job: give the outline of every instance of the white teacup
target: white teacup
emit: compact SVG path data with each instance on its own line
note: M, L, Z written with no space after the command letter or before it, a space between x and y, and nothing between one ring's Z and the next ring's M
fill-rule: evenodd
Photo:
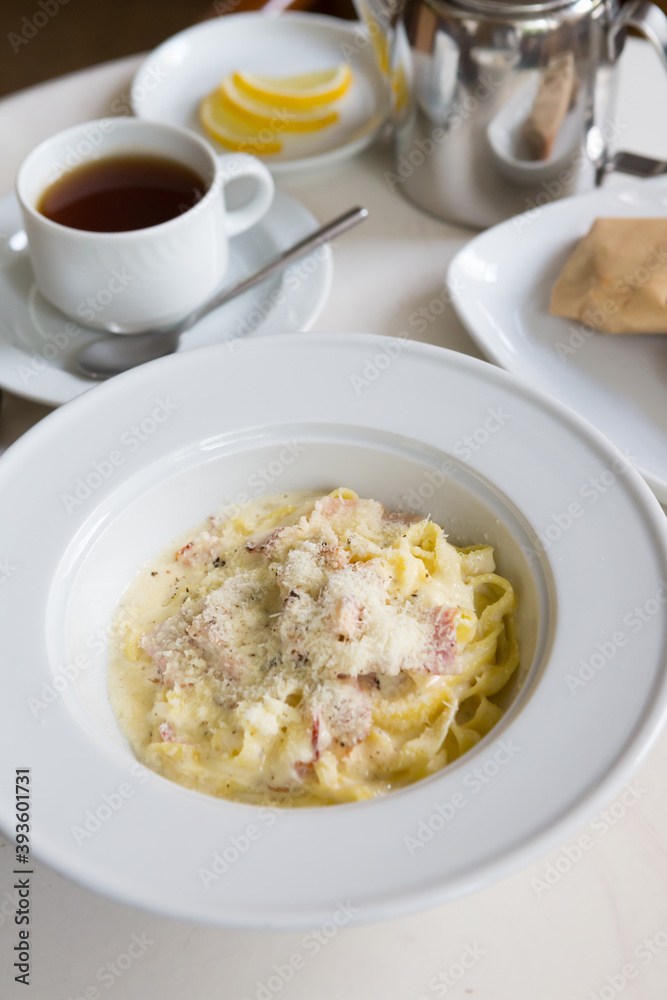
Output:
M36 282L41 294L65 314L88 327L122 333L134 333L178 321L212 295L221 282L229 259L228 238L248 229L262 217L271 205L275 187L268 169L254 157L238 153L218 157L204 140L184 128L121 117L98 120L70 128L44 141L25 158L15 181ZM194 170L205 182L204 194L193 207L158 225L121 232L98 232L72 228L51 220L37 210L42 194L64 171L117 154L165 156ZM251 176L257 186L250 200L239 208L226 209L223 189L230 181Z

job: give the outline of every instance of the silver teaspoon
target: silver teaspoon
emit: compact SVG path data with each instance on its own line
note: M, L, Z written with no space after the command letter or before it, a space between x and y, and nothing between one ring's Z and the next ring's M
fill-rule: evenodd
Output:
M174 352L177 348L180 336L211 312L287 265L288 263L347 231L367 217L368 209L356 207L347 211L271 259L257 271L231 287L224 290L194 310L178 324L160 328L139 334L115 335L93 342L81 350L74 360L75 368L90 379L103 380L134 367Z

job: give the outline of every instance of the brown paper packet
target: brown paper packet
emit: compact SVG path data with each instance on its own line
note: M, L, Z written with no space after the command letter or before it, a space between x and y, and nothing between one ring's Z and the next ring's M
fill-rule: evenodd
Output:
M588 234L582 238L568 260L553 289L550 304L550 314L578 320L605 333L667 333L667 218L603 218L595 221Z

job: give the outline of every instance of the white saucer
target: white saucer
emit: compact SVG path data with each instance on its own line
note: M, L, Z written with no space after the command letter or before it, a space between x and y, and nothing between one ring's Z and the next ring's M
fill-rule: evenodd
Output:
M24 397L50 405L58 405L69 401L97 383L73 372L72 359L84 345L104 335L68 319L42 297L35 286L17 201L11 193L0 200L0 238L0 276L0 386ZM181 338L179 352L230 339L230 353L237 337L255 333L270 334L308 330L327 301L333 277L333 265L330 247L323 247L298 261L283 273L270 278L236 298L205 318ZM230 262L223 284L231 284L257 269L264 261L317 228L319 223L308 209L291 196L277 190L271 209L255 227L230 241Z
M608 335L596 333L581 323L549 315L549 299L554 283L575 246L597 217L667 217L667 177L634 182L555 202L499 224L474 238L451 261L447 278L454 307L473 338L490 359L527 380L533 386L559 398L597 426L635 464L663 504L667 502L667 337L659 335Z
M31 842L36 856L89 889L180 919L228 926L281 929L325 926L345 904L349 921L382 920L453 899L509 875L578 830L629 778L661 729L667 704L667 521L647 485L603 436L568 408L493 365L430 345L399 340L389 353L387 338L366 335L320 334L246 339L230 357L222 345L156 361L121 375L43 419L0 458L0 548L8 584L0 588L1 734L10 751L0 755L0 824L10 837L16 823L15 767L33 769ZM477 746L437 774L378 799L345 805L273 811L210 797L177 785L139 766L119 729L108 700L106 638L115 604L139 565L213 510L267 492L302 489L328 490L342 483L393 508L406 504L442 524L458 545L483 540L494 546L499 569L517 587L521 682L505 715Z
M324 165L352 155L368 145L378 133L388 113L389 84L379 71L372 40L360 23L309 13L266 14L250 12L217 18L194 26L174 36L154 50L140 66L133 80L132 107L138 118L185 126L199 133L221 152L229 151L205 132L199 122L198 111L200 100L217 86L226 73L239 69L265 75L289 75L329 68L346 61L353 70L353 84L338 106L340 121L325 129L308 133L279 133L284 146L280 153L261 157L274 174Z

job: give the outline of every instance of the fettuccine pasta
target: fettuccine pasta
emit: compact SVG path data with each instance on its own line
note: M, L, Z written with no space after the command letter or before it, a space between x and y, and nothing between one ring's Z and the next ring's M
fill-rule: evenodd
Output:
M120 604L110 674L110 697L123 731L140 761L166 777L201 792L251 803L288 806L326 804L368 799L432 774L474 746L503 715L498 700L519 664L515 618L516 598L510 582L496 573L491 546L453 547L437 523L410 515L387 512L379 501L360 499L353 491L341 488L326 496L284 494L258 500L225 517L216 516L138 574Z

